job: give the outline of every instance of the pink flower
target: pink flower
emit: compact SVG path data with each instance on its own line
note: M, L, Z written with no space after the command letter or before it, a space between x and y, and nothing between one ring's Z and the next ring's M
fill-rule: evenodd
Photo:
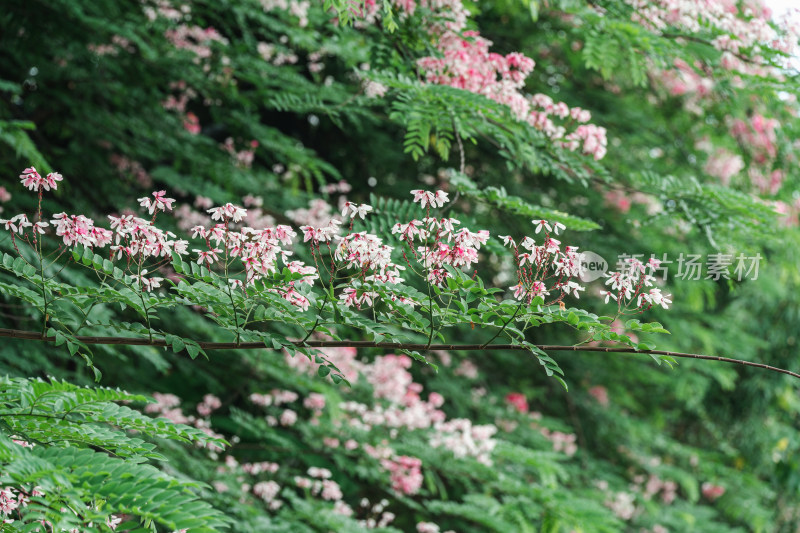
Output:
M538 234L543 228L548 232L552 231L552 229L548 222L544 220L534 220L532 221L535 227L535 233Z
M604 407L607 407L609 404L609 400L608 393L606 388L601 386L594 386L589 389L588 392L598 403Z
M93 220L81 215L68 215L65 213L54 214L51 222L56 229L56 235L62 238L65 245L70 247L76 244L81 244L85 246L96 246L101 247L107 244L111 241L111 232L102 228L95 228Z
M392 483L392 488L399 493L407 495L412 495L417 493L421 487L423 479L421 471L422 461L416 457L402 456L398 456L391 459L382 460L382 466L389 471Z
M210 209L206 212L211 213L212 220L229 221L229 220L237 223L246 217L247 213L245 209L230 203L227 203L220 207Z
M324 500L333 501L337 501L342 499L343 495L341 490L338 484L334 481L329 479L322 480L322 487L321 496Z
M280 424L284 426L291 426L295 424L298 418L297 413L290 409L286 409L281 413L280 418Z
M424 209L426 206L437 207L442 207L445 203L449 201L447 192L439 190L434 192L419 190L412 190L411 192L414 196L414 202L419 202Z
M520 393L508 393L505 398L506 403L514 407L518 411L522 413L526 413L530 410L526 399L524 395Z
M214 411L220 408L222 404L219 398L211 394L206 394L204 397L202 402L197 405L197 412L202 416L208 416Z
M208 251L204 251L196 249L192 250L198 254L197 264L201 265L205 262L210 266L215 262L219 260L218 253L222 253L222 250L218 249L212 249Z
M14 491L11 487L7 487L0 490L0 514L8 515L14 511L18 506L18 502L15 496Z
M340 296L341 301L348 307L359 306L359 300L357 290L353 288L345 288L343 292Z
M57 188L57 182L63 180L62 175L56 172L50 173L43 179L33 166L25 169L21 175L20 174L21 183L30 190L37 191L41 188L48 191L51 189L56 190Z
M307 409L318 410L324 409L326 404L325 396L321 394L317 393L312 393L304 399L303 404Z
M363 221L367 213L371 212L374 209L372 207L366 204L360 204L360 205L347 201L349 202L345 202L344 207L342 212L342 216L348 218L346 217L354 218L358 215Z
M279 492L281 488L279 484L274 481L262 481L254 485L252 489L253 493L267 503L272 502Z
M704 482L701 487L702 494L707 500L713 501L717 499L725 493L725 488L721 486L713 484L709 482Z
M428 397L428 403L434 407L438 408L442 406L445 400L441 394L435 392L431 392Z
M332 475L331 471L325 468L315 467L309 467L307 471L308 475L313 478L324 479L331 479Z
M138 199L140 206L148 210L151 215L157 210L164 211L168 211L172 210L172 205L175 201L175 199L167 198L165 197L166 191L162 190L162 191L153 192L154 200L151 200L147 197L140 198Z
M194 135L201 133L201 128L198 117L192 112L188 112L185 117L183 125L185 130Z

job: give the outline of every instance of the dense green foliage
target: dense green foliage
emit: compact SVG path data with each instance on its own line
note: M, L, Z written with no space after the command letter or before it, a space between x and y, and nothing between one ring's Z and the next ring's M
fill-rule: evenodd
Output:
M125 214L156 189L178 199L175 212L158 214L158 226L188 239L191 226L209 224L205 209L230 202L248 206L251 226L291 225L300 235L290 257L320 269L320 283L300 289L310 309L293 304L279 291L308 277L282 266L247 291L235 292L228 269L199 266L195 255L152 262L166 281L154 292L141 291L143 264L113 256L106 247L64 247L51 230L31 246L4 230L0 236L0 327L54 336L55 343L3 338L0 357L0 485L15 495L0 491L0 511L21 531L130 531L548 531L796 531L800 520L800 383L789 376L717 363L609 353L543 352L533 344L632 346L734 357L800 372L797 346L800 327L798 77L778 45L759 47L700 13L698 25L651 26L636 14L647 2L464 2L464 12L456 2L380 2L363 12L345 1L239 0L234 2L9 0L0 14L0 217L37 213L39 199L16 178L25 167L61 172L65 180L41 199L46 221L56 213L85 214L106 228L105 214ZM620 253L663 259L669 275L657 282L674 303L618 317L618 307L601 298L602 280L588 283L580 298L515 300L518 256L497 237L536 237L531 218L567 225L564 241L606 258L612 271ZM492 52L525 54L537 63L518 90L591 112L591 124L607 129L608 147L573 146L541 124L522 120L504 97L431 82L422 58L441 58L449 16L494 42ZM435 212L492 235L479 252L479 267L447 268L449 278L440 288L424 283L429 271L410 272L416 252L392 232L393 225L426 215L408 192L413 189L446 190L452 201ZM395 248L392 259L410 270L400 286L361 279L356 270L336 279L326 247L302 245L301 225L324 226L345 199L374 209L350 229L373 233ZM496 337L530 351L403 351L339 348L296 348L294 340L337 340L485 344ZM348 306L339 300L343 287L375 292L376 305ZM167 346L87 344L86 335L156 340ZM264 342L264 350L202 350L202 342ZM731 2L742 21L762 20L758 2ZM758 275L735 276L738 256L760 257ZM730 277L708 275L712 254L730 256ZM718 43L727 34L743 42L736 53L722 52ZM698 280L685 275L688 255L700 256ZM570 133L579 121L552 116ZM393 301L392 294L416 302L415 308ZM464 49L481 38L467 33Z

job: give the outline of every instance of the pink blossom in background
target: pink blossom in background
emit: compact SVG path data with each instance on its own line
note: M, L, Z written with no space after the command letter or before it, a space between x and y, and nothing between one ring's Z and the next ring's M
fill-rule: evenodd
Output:
M707 160L704 170L710 175L718 178L725 186L730 183L731 178L735 176L745 168L745 164L741 156L722 149L717 149Z
M263 472L273 474L277 472L280 468L278 464L264 461L266 462L248 463L243 463L240 468L245 472L252 475L257 475Z
M315 482L321 486L320 496L325 500L332 501L340 500L343 498L343 494L338 484L334 480L326 479L320 482Z
M291 426L295 424L298 419L298 415L294 411L290 409L286 409L281 413L279 421L282 426Z
M535 61L517 51L504 55L489 51L493 43L484 38L475 30L466 30L469 13L459 0L448 0L428 5L435 15L442 18L430 22L429 31L433 36L440 55L424 57L418 60L417 64L428 83L450 86L482 95L508 107L515 117L542 131L552 139L563 140L561 145L570 150L577 150L598 160L605 157L607 142L605 129L591 124L583 124L567 135L566 125L589 122L591 117L588 111L577 108L570 109L564 102L555 103L548 96L539 94L529 97L523 91L526 79L534 69ZM416 3L403 1L394 3L407 13L413 13ZM556 125L554 118L564 125Z
M189 112L185 114L183 125L185 130L194 135L198 135L201 131L201 127L199 122L199 118L192 112Z
M638 337L635 333L627 331L624 322L621 320L617 319L610 325L610 330L621 335L627 335L634 343L638 343Z
M527 400L523 394L519 393L508 393L505 398L506 403L513 407L518 411L522 413L527 413L529 409L528 405Z
M440 528L437 524L430 522L419 522L416 526L417 533L440 533Z
M578 437L574 434L569 434L558 431L551 431L546 428L542 428L539 430L553 445L554 451L561 452L568 456L574 455L577 451L577 446L576 441Z
M382 466L389 472L393 490L406 495L412 495L417 493L422 485L423 477L421 471L422 461L416 457L402 456L397 456L390 459L386 459L382 461Z
M206 28L202 28L198 26L190 26L181 24L176 27L165 32L166 37L176 48L188 50L194 53L198 59L202 59L210 57L212 53L211 45L214 41L223 45L227 45L228 41L212 27Z
M254 485L252 489L254 494L263 500L268 503L274 500L274 499L278 494L281 488L279 484L274 481L262 481Z
M593 386L587 391L598 403L604 407L607 407L609 404L609 398L608 393L606 388L602 386Z
M725 488L721 486L713 484L709 482L704 482L701 487L701 491L704 497L712 502L722 496L725 492Z
M147 404L143 410L147 413L156 413L163 412L164 410L176 407L180 405L181 401L176 395L169 393L160 393L156 392L151 395L156 402L156 403Z
M305 408L313 410L321 410L325 408L326 403L325 396L321 394L317 393L311 393L303 400L303 404Z
M630 520L636 512L635 495L628 492L617 492L609 495L610 497L606 499L605 506L611 509L617 517L623 520Z
M443 447L451 451L456 458L471 457L488 466L492 464L491 454L496 445L496 441L491 438L498 430L494 425L473 425L470 419L453 419L435 425L436 432L431 435L429 442L434 448Z
M763 164L769 160L773 160L777 154L777 135L776 130L780 127L780 123L774 118L767 118L760 114L754 114L748 121L737 119L731 121L730 126L730 130L731 134L750 150L756 163Z
M471 361L466 359L460 362L458 366L454 371L454 375L465 377L469 379L478 379L479 373L477 366Z
M214 411L220 408L222 404L219 398L211 394L206 394L204 397L202 402L197 405L197 412L202 416L208 416Z
M627 195L621 191L615 190L611 190L604 193L605 204L613 207L623 214L627 213L631 207L631 202Z

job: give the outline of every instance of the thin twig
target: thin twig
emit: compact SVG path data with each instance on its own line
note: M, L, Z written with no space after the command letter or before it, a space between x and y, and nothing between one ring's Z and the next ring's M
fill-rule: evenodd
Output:
M758 368L788 375L800 379L800 374L784 369L760 363L718 356L657 350L639 350L627 347L597 347L566 345L541 345L495 344L486 346L482 344L437 344L390 342L356 341L346 340L342 341L319 341L291 342L297 348L369 348L395 350L462 351L499 351L503 350L522 351L530 351L530 345L544 351L570 351L581 352L626 353L640 355L659 355L680 358L708 360ZM166 347L170 345L163 339L139 337L74 336L76 341L89 345L117 345ZM265 349L274 350L273 346L258 342L198 342L197 346L205 350ZM40 332L17 330L0 328L0 338L12 338L35 341L56 342L55 336L42 337Z

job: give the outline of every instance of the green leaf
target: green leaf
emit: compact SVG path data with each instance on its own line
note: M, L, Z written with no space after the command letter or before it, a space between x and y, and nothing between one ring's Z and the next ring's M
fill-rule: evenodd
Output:
M172 348L175 353L178 353L182 351L186 346L183 340L177 337L175 337L172 341Z

